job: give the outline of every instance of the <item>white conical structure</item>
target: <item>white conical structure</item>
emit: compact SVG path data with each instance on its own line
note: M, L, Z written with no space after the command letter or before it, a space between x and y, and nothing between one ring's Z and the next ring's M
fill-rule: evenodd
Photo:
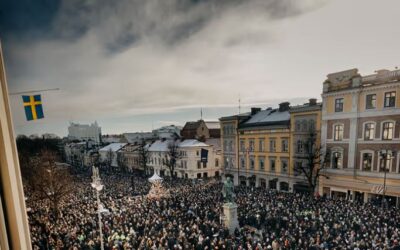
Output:
M149 182L153 183L158 182L162 182L163 179L158 175L156 174L158 173L154 173L153 176L148 179L149 181Z

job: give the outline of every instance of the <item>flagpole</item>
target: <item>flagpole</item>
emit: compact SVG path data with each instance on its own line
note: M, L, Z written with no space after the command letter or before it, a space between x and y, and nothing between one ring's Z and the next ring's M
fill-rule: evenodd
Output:
M29 91L25 91L19 92L9 93L9 95L18 95L22 94L35 93L40 92L53 91L57 91L61 89L57 88L52 88L50 89L35 90Z

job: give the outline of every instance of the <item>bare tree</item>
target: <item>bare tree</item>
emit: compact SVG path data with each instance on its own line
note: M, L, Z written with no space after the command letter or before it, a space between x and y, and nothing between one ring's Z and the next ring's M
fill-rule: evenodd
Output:
M310 130L304 142L304 146L305 152L302 156L296 158L304 160L305 164L294 165L294 170L295 172L303 174L307 182L311 194L315 193L315 188L317 187L320 176L326 176L320 171L327 167L329 156L328 150L324 150L322 146L317 142L317 138L318 134L315 130Z
M165 157L165 164L168 168L170 173L171 178L175 177L175 168L178 160L182 157L179 150L179 141L175 140L170 142L169 142L167 147L168 149L168 150Z
M56 164L58 157L53 151L47 150L43 150L39 157L39 163L37 171L34 179L35 187L37 194L40 199L45 199L49 200L51 209L53 213L56 218L58 217L59 207L60 203L64 197L72 192L74 186L68 168L60 166Z
M139 164L140 166L143 170L145 175L148 175L149 173L147 164L148 164L150 156L150 151L149 153L148 147L145 142L146 141L142 141L138 149L139 159Z

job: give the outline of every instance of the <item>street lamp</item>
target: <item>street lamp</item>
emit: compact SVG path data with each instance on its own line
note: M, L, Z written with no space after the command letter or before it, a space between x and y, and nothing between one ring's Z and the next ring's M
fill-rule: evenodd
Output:
M101 181L98 168L97 169L94 165L92 168L92 181L91 186L96 190L97 202L98 209L97 210L98 213L99 229L100 236L101 250L104 250L104 246L102 229L101 214L103 208L100 202L99 192L103 189L104 185L101 184Z

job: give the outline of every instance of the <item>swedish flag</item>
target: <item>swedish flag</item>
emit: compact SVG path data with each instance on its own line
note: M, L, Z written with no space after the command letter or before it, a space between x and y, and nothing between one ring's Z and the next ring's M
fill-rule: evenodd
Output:
M29 96L22 96L24 104L24 106L26 117L28 121L40 119L44 118L43 110L42 105L41 99L41 95L33 95Z

